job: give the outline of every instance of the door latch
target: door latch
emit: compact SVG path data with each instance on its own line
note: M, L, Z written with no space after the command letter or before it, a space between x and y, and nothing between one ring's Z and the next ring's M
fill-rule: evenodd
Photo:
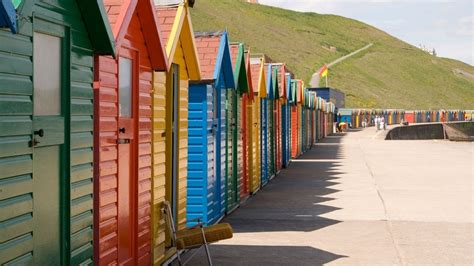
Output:
M33 140L30 140L28 143L29 147L33 147L37 146L40 142L37 140L35 139L37 138L33 138Z
M129 144L130 143L130 139L117 139L116 143L119 144Z

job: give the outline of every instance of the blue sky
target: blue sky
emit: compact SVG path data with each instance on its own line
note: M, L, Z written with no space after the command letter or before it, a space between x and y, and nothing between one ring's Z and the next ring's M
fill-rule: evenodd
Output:
M471 0L348 0L259 0L260 3L299 11L310 11L323 14L335 14L359 20L379 28L396 37L416 46L422 44L437 51L438 56L453 58L474 65L474 31L473 27L474 21L474 7Z

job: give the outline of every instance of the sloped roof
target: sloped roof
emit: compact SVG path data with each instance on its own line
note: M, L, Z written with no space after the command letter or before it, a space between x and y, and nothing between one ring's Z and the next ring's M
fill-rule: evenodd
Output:
M148 52L153 69L158 70L168 70L168 61L165 54L164 43L162 40L154 8L153 0L104 0L104 7L110 23L115 41L116 48L120 46L124 40L131 22L134 14L138 13L140 18L141 28L144 38L146 39Z
M170 5L155 5L155 12L158 18L158 24L162 32L164 45L167 57L170 62L173 62L178 45L183 52L190 81L191 80L197 81L201 80L201 73L199 60L195 43L192 24L187 1L182 2L182 3Z
M156 6L156 11L158 18L158 24L160 25L160 29L162 34L162 39L164 44L167 44L169 39L174 22L177 15L178 6Z
M201 70L201 79L215 79L214 75L218 57L219 53L220 44L222 35L216 34L207 34L195 33L195 40L198 53Z
M245 68L247 75L247 79L248 89L247 96L252 102L254 99L254 91L255 91L253 87L253 76L251 68L251 65L250 52L248 49L246 52L245 50L245 55L246 61Z
M230 46L230 51L232 62L232 64L234 72L235 72L237 65L238 56L240 47L240 44L238 43L232 43L228 46Z
M252 64L251 62L250 67L250 68L252 79L251 78L252 87L254 88L254 92L258 92L260 75L261 65L262 64Z
M95 1L84 1L78 0L77 3L81 11L83 18L84 22L89 33L90 38L96 54L107 55L115 55L115 45L113 35L101 0ZM32 1L27 1L22 9L22 13L24 9L28 13L33 9L30 5L33 5ZM24 16L29 16L29 14L22 14Z
M267 96L266 81L265 69L264 58L262 57L260 58L251 58L252 78L252 83L255 79L257 83L253 83L254 90L260 98L266 98ZM254 67L255 65L258 69L257 71Z
M110 25L112 29L114 36L118 35L119 28L118 24L120 24L123 19L124 16L127 9L130 4L130 0L104 0L104 4L105 10L109 20Z
M249 92L249 82L248 80L245 62L245 49L243 43L234 43L230 45L230 52L232 60L232 64L234 73L234 77L236 82L236 86L239 94L242 95Z

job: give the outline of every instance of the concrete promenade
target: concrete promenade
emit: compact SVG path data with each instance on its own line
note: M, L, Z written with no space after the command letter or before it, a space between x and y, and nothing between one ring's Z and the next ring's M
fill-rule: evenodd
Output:
M266 187L224 220L233 226L235 234L233 239L216 243L210 247L215 265L319 265L323 264L346 265L381 265L440 264L474 265L474 213L473 209L474 195L474 161L473 156L474 144L443 141L384 141L381 132L376 132L373 127L363 130L350 132L342 136L331 136L296 160ZM189 263L189 265L207 265L202 248Z

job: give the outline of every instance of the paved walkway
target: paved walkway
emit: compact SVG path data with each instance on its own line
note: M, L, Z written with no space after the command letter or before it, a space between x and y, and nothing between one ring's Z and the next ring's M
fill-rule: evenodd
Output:
M233 239L221 242L210 246L215 265L259 265L382 264L386 265L429 264L456 264L473 265L474 237L473 219L474 183L473 143L457 143L446 141L383 141L381 134L376 134L374 128L351 132L343 136L330 137L296 160L262 191L248 201L224 221L232 224L235 234ZM189 265L207 265L202 248L191 261Z

